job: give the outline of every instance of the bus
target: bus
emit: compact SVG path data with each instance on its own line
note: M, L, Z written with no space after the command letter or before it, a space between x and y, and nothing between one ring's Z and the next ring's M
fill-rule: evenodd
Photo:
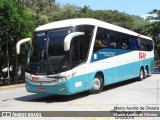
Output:
M19 55L20 49L20 45L25 42L30 41L30 48L28 53L26 70L25 75L25 82L26 88L28 92L47 94L60 95L69 95L85 91L88 91L93 94L99 93L103 90L104 86L116 83L134 78L141 80L145 79L153 71L154 65L154 53L153 40L149 37L145 36L124 28L108 23L98 20L90 18L80 18L76 19L71 19L53 22L45 25L40 26L36 28L33 34L32 38L23 39L17 43L17 52Z

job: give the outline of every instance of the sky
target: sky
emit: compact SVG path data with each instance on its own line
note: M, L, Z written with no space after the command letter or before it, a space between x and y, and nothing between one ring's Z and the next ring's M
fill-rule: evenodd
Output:
M85 5L90 6L91 9L96 10L118 10L118 11L127 13L131 15L138 15L142 17L144 17L146 14L154 9L160 9L160 0L56 0L56 2L61 4L62 5L63 5L67 3L76 5L80 7L83 7Z

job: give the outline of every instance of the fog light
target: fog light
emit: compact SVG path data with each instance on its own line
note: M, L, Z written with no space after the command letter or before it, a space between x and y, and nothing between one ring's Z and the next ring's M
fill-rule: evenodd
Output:
M26 89L29 90L29 88L26 84Z
M60 91L61 92L65 90L67 88L63 87L65 88L61 88Z

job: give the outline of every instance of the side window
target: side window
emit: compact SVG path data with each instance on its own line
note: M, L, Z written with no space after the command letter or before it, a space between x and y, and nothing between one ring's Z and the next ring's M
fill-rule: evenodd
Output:
M120 49L127 50L131 50L148 51L152 51L153 49L153 42L150 40L148 40L146 39L133 36L127 34L114 31L102 28L98 28L97 31L96 39L95 41L94 48L94 52L104 48Z
M128 35L123 34L121 39L122 43L122 47L120 48L127 50L131 49L130 48L130 39Z
M87 58L88 49L89 49L88 43L89 42L85 41L85 36L84 35L82 36L78 36L74 38L73 39L71 43L71 47L72 45L71 49L71 53L72 63L72 67L74 67L85 61Z
M145 40L145 45L146 51L152 51L153 49L153 44L151 40L146 40L145 38L144 42Z
M116 32L111 32L109 36L110 44L110 48L121 49L121 44L120 35Z
M106 29L102 28L98 28L97 31L96 40L95 38L94 52L100 49L107 48L108 46L108 31Z
M139 50L146 51L152 51L153 49L153 44L151 40L144 39L140 38L137 39L138 42Z
M71 51L72 65L73 67L77 66L81 61L80 58L80 54L78 41L77 41L79 37L76 37L72 40L71 45Z
M137 39L136 37L132 37L131 35L130 40L130 49L133 50L138 50L138 46Z
M93 32L94 26L86 25L79 25L75 27L75 31L78 32L85 32L85 34L81 36L74 37L71 43L71 52L70 50L71 54L72 62L72 67L74 67L85 61L87 58L87 57L89 50L92 36Z
M131 50L135 50L146 51L152 51L153 49L153 42L150 40L144 39L142 38L130 37L130 46Z
M137 38L138 45L138 49L144 51L145 51L145 47L143 41L143 39L141 38Z

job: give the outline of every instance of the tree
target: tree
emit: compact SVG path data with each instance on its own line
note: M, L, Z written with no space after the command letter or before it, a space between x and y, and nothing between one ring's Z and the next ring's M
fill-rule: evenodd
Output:
M16 0L0 0L0 29L0 42L1 46L0 57L1 58L0 65L0 72L3 76L7 78L5 74L3 73L2 69L7 67L10 68L10 66L13 66L13 71L15 71L15 57L16 59L15 47L18 40L25 37L31 36L31 32L35 27L33 20L33 18L26 8L22 7L19 7L19 6ZM11 76L11 79L8 78L8 82L14 82L14 73L9 71L8 75Z
M47 16L46 17L43 13L44 10L45 12L45 9L50 9L54 8L55 2L55 0L17 0L19 5L19 6L29 8L31 10L32 14L35 18L36 22L35 20L36 26L37 26L41 25L45 23L45 21L48 22L47 19L48 19Z
M149 15L146 20L150 22L150 24L146 26L146 31L148 35L152 36L155 42L155 60L158 66L160 66L160 35L159 37L160 33L160 10L155 9L148 13Z
M144 35L148 35L148 33L146 31L146 25L147 27L150 23L146 21L142 18L139 16L132 15L131 18L132 16L133 21L133 25L131 29L132 30L136 32Z

